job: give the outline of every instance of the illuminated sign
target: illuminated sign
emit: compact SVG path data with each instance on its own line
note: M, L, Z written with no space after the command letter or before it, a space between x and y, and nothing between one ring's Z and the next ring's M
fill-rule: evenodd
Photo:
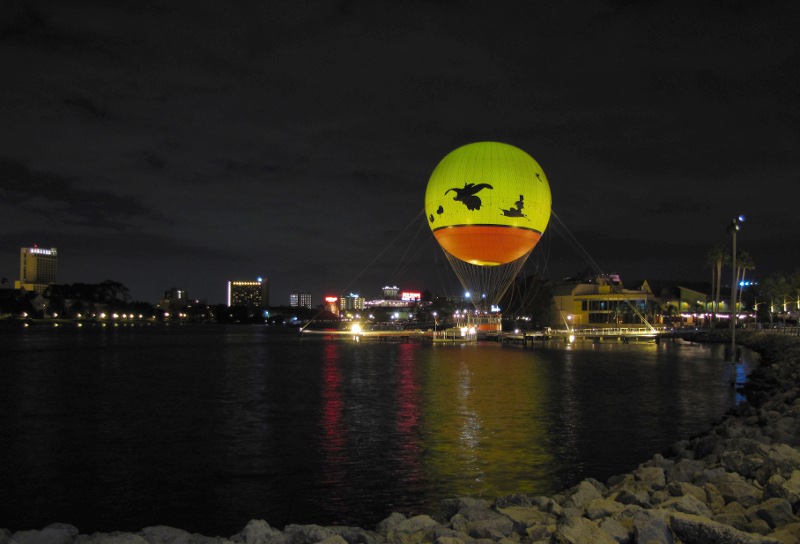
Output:
M333 303L337 302L338 298L339 297L331 296L326 296L324 300L328 303Z
M402 292L401 295L401 300L406 301L419 301L421 298L421 294L418 292Z
M56 250L54 249L31 248L30 249L29 247L28 252L32 254L49 255L56 255Z

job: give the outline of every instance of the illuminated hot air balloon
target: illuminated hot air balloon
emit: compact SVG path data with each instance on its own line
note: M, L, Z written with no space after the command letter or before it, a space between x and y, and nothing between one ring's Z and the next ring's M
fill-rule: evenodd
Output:
M480 142L463 146L446 155L432 173L426 189L425 209L429 225L436 239L444 251L465 289L473 293L474 301L477 307L477 296L486 297L485 304L496 304L502 296L543 234L550 218L551 206L551 194L548 182L540 166L530 155L511 145L494 142Z

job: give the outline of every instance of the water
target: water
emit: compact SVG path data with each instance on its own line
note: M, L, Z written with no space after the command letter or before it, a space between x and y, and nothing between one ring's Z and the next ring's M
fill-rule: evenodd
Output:
M236 534L251 519L264 519L277 528L290 523L347 524L371 528L392 511L435 514L442 499L470 495L491 499L513 493L552 494L590 476L601 480L629 470L679 439L703 432L738 400L720 347L682 343L538 345L533 349L487 344L458 346L334 341L271 334L259 327L174 327L30 329L0 336L0 525L13 530L40 528L55 521L71 523L85 533L116 530L133 531L161 523L212 536ZM737 367L740 382L754 364L755 355L745 351L745 362Z

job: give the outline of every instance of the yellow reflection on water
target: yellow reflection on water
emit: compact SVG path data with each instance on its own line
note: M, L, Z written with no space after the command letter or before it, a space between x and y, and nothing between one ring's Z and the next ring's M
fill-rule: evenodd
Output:
M458 495L470 495L491 498L520 492L544 493L543 482L549 482L547 473L554 460L547 443L546 416L543 412L548 397L542 366L538 365L535 354L524 350L465 345L461 346L434 346L424 379L424 406L425 432L423 442L426 471L436 482L445 482Z

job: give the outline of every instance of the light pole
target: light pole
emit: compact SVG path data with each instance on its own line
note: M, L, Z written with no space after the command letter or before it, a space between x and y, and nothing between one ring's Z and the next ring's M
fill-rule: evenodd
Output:
M731 343L731 362L736 362L735 334L736 326L736 289L737 285L736 254L736 235L738 230L740 230L740 225L745 219L743 215L740 215L733 219L726 230L732 235L732 253L731 257L732 267L732 275L731 292L730 315Z

